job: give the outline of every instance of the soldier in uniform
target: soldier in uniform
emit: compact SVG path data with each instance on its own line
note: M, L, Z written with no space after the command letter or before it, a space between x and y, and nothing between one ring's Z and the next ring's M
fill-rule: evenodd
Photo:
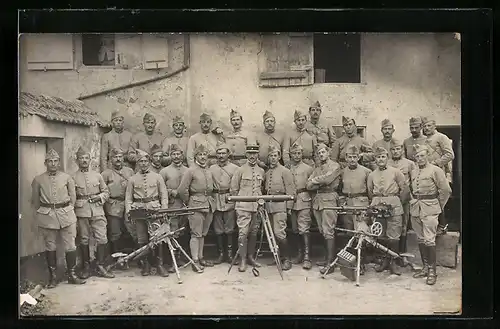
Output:
M269 150L269 168L265 175L265 190L267 195L296 195L296 190L293 177L290 170L280 164L281 152L278 148L271 146ZM292 265L290 258L290 252L286 233L287 223L287 216L291 214L293 201L288 201L284 202L270 202L266 204L267 211L272 221L273 231L280 250L280 255L282 259L282 269L285 271L291 269Z
M163 155L162 164L166 167L170 165L172 161L170 157L171 150L173 145L177 145L182 150L183 156L183 162L186 167L187 163L186 155L188 144L189 137L184 134L186 129L184 120L180 116L174 117L172 126L173 128L173 134L165 138L162 143L162 149L164 153Z
M307 270L311 269L312 265L309 257L311 244L310 243L311 211L311 203L312 199L310 193L306 188L306 184L314 169L314 168L306 164L302 160L302 147L294 143L290 149L291 162L290 169L296 190L296 195L293 204L290 217L291 225L293 233L291 237L294 237L298 251L298 257L292 262L295 264L302 264L302 267Z
M313 200L313 210L314 216L317 222L318 229L325 239L325 261L316 263L318 266L326 266L333 261L335 256L335 228L337 221L337 212L331 208L337 206L338 196L337 192L341 170L340 165L329 158L329 148L322 143L317 145L317 151L320 164L314 170L307 182L306 187L309 191L313 191L316 193ZM326 267L323 267L320 271L323 275L326 271ZM332 273L335 267L331 267L328 273Z
M168 206L169 209L179 209L185 206L179 195L178 190L179 185L184 174L188 169L183 162L185 158L183 148L176 144L172 144L169 148L170 152L168 155L171 161L170 165L162 169L159 174L161 175L166 185L169 203ZM172 216L170 219L170 226L172 232L182 227L188 228L187 216ZM178 241L184 250L189 250L189 235L185 233L184 229L177 234ZM174 252L174 256L179 267L183 266L185 264L177 248ZM171 267L169 267L168 272L175 273L175 268L172 261ZM169 255L169 250L167 256Z
M306 164L315 167L314 158L315 147L317 143L316 136L309 133L306 129L307 118L305 114L299 111L295 111L294 116L294 121L297 129L291 131L286 137L283 146L283 161L286 167L290 167L290 148L294 143L301 145L303 149L303 160Z
M168 193L164 181L160 175L151 170L150 159L150 155L142 150L138 149L136 158L138 171L129 179L126 191L125 200L125 212L126 220L130 220L129 214L131 209L151 209L168 208ZM142 264L141 275L146 276L151 275L151 263L156 265L157 274L163 277L167 277L168 273L163 266L163 254L164 248L160 246L153 249L146 259L142 259ZM138 243L141 247L149 243L149 236L147 219L137 219L135 221Z
M164 154L162 149L159 145L155 144L151 147L150 151L151 161L151 171L157 173L159 173L163 168L161 161L162 163L163 154Z
M270 145L280 149L283 153L282 144L284 146L285 134L276 131L275 129L276 121L274 116L270 111L266 111L263 116L264 131L257 135L257 142L259 146L259 154L258 165L262 168L266 170L268 166L268 152Z
M130 144L128 156L129 161L135 165L137 160L136 157L137 156L135 152L139 149L148 151L152 148L154 144L158 145L162 145L163 138L161 134L155 131L156 125L156 119L151 113L146 113L143 118L144 131L133 135ZM140 169L135 168L136 173Z
M72 178L66 173L59 171L60 162L60 158L56 150L50 149L45 156L45 163L47 171L35 177L32 183L32 204L34 209L36 209L35 217L41 234L43 238L46 258L50 275L49 282L47 288L54 288L57 284L57 280L56 276L57 268L56 243L58 234L61 236L65 253L68 277L68 283L73 284L84 284L85 282L76 276L75 272L76 264L76 248L75 244L77 219L74 212L74 204L76 200L75 188L75 184Z
M110 153L112 167L105 170L102 174L103 179L107 186L110 194L109 198L104 205L104 208L107 219L111 252L114 253L121 250L119 243L122 233L128 231L136 243L137 239L135 229L131 223L125 220L125 194L128 181L134 174L133 169L123 166L124 156L124 150L117 148L113 148ZM125 265L122 269L126 269Z
M403 145L400 141L396 139L392 139L390 151L391 153L391 157L388 161L388 165L398 169L402 172L405 178L405 182L406 186L410 187L410 175L415 167L415 163L414 162L403 157ZM406 252L406 241L407 229L409 218L409 204L406 199L402 204L403 206L402 229L399 247L400 252Z
M309 111L310 119L306 125L306 129L311 135L315 135L318 143L323 143L331 148L336 139L335 133L329 126L324 126L319 123L322 110L321 104L317 100L314 104L309 107ZM315 160L316 166L319 162L319 159L316 156Z
M409 119L409 128L411 136L405 139L403 143L404 149L404 153L406 158L412 161L415 161L414 156L414 145L419 144L424 145L427 138L422 133L423 126L422 125L422 117L413 117Z
M113 128L110 132L103 135L101 144L100 159L100 167L101 173L111 166L110 165L109 162L111 159L110 153L112 149L117 148L127 151L129 150L130 143L132 136L130 132L124 129L124 116L118 111L114 111L111 115L111 123ZM132 168L132 165L128 161L123 164Z
M212 130L212 119L209 114L203 113L200 117L200 121L201 131L193 135L189 138L187 150L187 158L188 166L191 167L195 165L195 158L194 154L199 145L204 145L208 152L208 161L207 166L211 166L211 165L216 163L216 147L219 142L223 142L222 133L219 127Z
M114 278L113 274L107 271L105 265L107 254L107 222L104 211L103 204L109 199L109 190L101 174L89 169L91 159L89 150L80 146L76 154L79 170L72 175L75 182L76 192L75 213L78 219L77 223L80 242L80 246L83 264L80 278L85 279L90 276L90 252L89 243L90 233L94 236L96 243L97 274L102 277L109 278Z
M381 123L381 130L383 137L382 139L376 141L373 145L373 150L374 150L378 147L382 147L388 151L390 155L391 142L393 138L393 135L395 131L394 126L390 120L388 119L384 119Z
M360 151L360 157L362 158L372 150L368 142L357 134L357 127L354 119L347 117L342 116L342 122L345 134L336 140L333 144L331 152L331 159L336 162L340 164L342 168L346 168L347 164L345 156L346 147L350 145L355 145Z
M377 167L373 172L369 174L367 181L368 193L372 200L370 205L377 205L383 202L393 206L393 216L387 219L386 234L387 240L387 247L395 252L399 252L399 241L402 229L402 220L403 210L402 205L408 198L408 190L403 173L399 170L388 165L388 151L384 148L378 146L374 153L376 159ZM374 269L379 272L389 269L392 274L400 275L401 273L391 258L386 256L382 264Z
M451 140L446 135L441 133L436 130L436 122L434 118L430 117L422 117L423 133L426 137L426 143L429 153L428 157L429 163L437 166L442 169L449 178L448 181L451 182L452 166L452 161L455 157ZM437 234L438 236L446 234L448 226L444 211L439 215L439 224L437 230Z
M451 194L451 190L443 170L437 166L433 165L428 162L428 146L416 144L414 153L417 166L411 173L411 189L412 193L410 203L410 210L412 227L416 234L423 265L422 270L414 274L415 278L427 277L426 282L429 285L434 285L437 279L436 270L436 249L435 242L438 223L438 217L444 208Z
M236 202L235 207L237 218L237 223L239 231L238 236L238 241L239 247L238 251L241 258L241 262L238 270L243 273L247 268L247 256L249 264L255 267L260 267L261 265L257 263L254 257L256 249L257 234L260 226L260 220L257 215L258 206L257 202ZM247 162L236 170L232 178L230 193L231 195L246 196L255 196L262 195L262 188L264 177L264 170L257 165L259 150L259 146L255 144L248 144L246 150Z
M236 111L232 109L230 113L230 122L234 130L226 136L226 141L227 145L230 149L231 155L231 162L239 166L240 166L246 162L246 155L245 157L246 146L249 138L255 139L252 133L242 130L242 126L243 120L242 115Z
M229 146L226 144L220 144L217 148L217 153L218 163L211 166L210 169L213 175L214 183L214 189L215 207L213 227L217 238L217 248L219 253L219 257L214 264L220 264L224 262L230 263L237 251L238 237L235 231L236 225L236 214L234 208L234 203L229 203L225 201L230 192L231 180L238 166L228 161L230 154Z
M205 144L201 143L195 149L193 154L195 163L185 172L178 188L178 193L181 199L190 207L208 207L208 210L196 211L188 217L191 234L190 246L192 259L202 271L205 267L212 267L213 263L204 259L203 253L204 245L204 240L208 232L213 219L213 212L215 209L215 201L213 196L214 182L213 176L211 171L209 171L208 162L209 149L206 148ZM198 272L193 263L192 270Z

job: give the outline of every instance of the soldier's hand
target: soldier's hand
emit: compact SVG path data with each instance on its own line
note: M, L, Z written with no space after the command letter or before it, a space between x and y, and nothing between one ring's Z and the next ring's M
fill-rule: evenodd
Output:
M178 191L176 189L172 189L174 190L171 190L171 196L175 198L176 197L178 196Z
M214 129L213 132L215 134L220 135L224 132L223 131L220 127L218 127Z
M292 212L291 209L287 209L287 215L290 216Z

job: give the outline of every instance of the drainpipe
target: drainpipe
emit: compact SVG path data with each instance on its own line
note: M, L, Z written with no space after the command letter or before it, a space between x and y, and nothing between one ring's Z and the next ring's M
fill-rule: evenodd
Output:
M183 63L182 67L172 72L171 72L151 78L111 88L102 90L97 92L78 97L78 100L83 100L94 97L121 90L129 88L135 87L154 82L169 78L182 72L189 68L190 60L190 47L189 36L187 33L184 37L184 44L183 46L184 50L184 54Z

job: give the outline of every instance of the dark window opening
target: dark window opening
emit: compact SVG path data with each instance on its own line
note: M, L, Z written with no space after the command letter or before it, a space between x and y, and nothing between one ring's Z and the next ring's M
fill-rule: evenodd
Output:
M89 66L115 66L115 48L114 37L113 35L95 34L83 34L82 37L82 50L83 64Z
M360 34L314 34L314 63L315 83L360 83L361 53L361 41Z

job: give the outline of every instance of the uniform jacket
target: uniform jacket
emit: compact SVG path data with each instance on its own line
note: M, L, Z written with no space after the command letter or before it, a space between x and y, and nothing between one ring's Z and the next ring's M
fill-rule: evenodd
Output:
M231 195L244 196L255 196L262 195L262 187L264 179L264 170L257 165L251 166L247 163L245 163L235 171L231 181ZM235 202L235 209L250 212L256 212L258 207L257 202Z
M433 163L432 162L446 172L448 168L447 169L447 164L453 160L455 156L452 147L452 143L450 139L445 135L437 131L433 135L427 136L426 140L426 144L429 150L429 162Z
M101 174L91 170L83 171L81 169L73 174L73 178L76 188L76 192L75 213L77 217L90 218L96 216L104 216L103 204L109 199L109 190ZM98 202L90 203L88 197L99 196L101 200Z
M109 191L109 198L104 205L104 209L106 214L111 216L122 217L124 216L125 206L125 197L126 189L128 184L128 180L134 175L134 171L130 168L126 167L123 167L119 170L112 168L107 169L101 174L104 180L108 187Z
M327 126L325 126L318 122L319 123L314 123L310 121L309 120L306 124L306 130L312 135L316 136L317 142L319 143L323 143L329 147L331 147L335 141L336 139L336 135L334 131L330 128Z
M238 168L238 166L230 162L228 162L225 166L221 167L218 163L211 166L209 170L211 171L213 176L214 182L215 194L214 192L215 204L215 210L220 211L226 211L234 209L234 202L226 202L226 198L230 193L231 181L234 174Z
M313 209L318 210L328 209L337 205L338 196L337 192L340 178L341 168L339 164L329 159L324 163L320 163L314 170L307 183L307 190L316 191L313 201Z
M311 202L312 200L310 192L306 190L306 186L308 178L310 177L314 169L310 166L301 161L300 163L296 164L292 163L290 167L290 171L293 177L296 190L296 198L294 201L292 209L295 210L300 210L307 209L311 208Z
M296 190L293 176L290 170L279 164L274 168L269 168L265 174L265 180L264 185L266 194L271 195L289 195L296 196ZM293 206L293 201L279 202L266 202L266 208L269 213L274 213L287 212L287 210L291 210Z
M296 143L302 146L303 150L303 160L313 160L314 156L315 148L317 144L316 136L311 134L305 129L301 131L294 129L289 132L289 133L285 139L283 146L283 160L285 165L290 164L290 147Z
M231 154L234 156L243 157L243 159L239 159L236 161L241 162L241 160L246 161L245 155L247 142L249 139L253 142L255 139L254 133L244 130L234 131L233 129L225 138L227 144L230 148Z
M168 194L163 177L149 170L145 173L137 172L129 179L126 191L125 206L126 214L133 208L158 209L156 208L168 208L169 201L168 198ZM153 198L154 200L146 202L141 201L136 199L143 199L146 198Z
M209 165L215 163L216 155L216 148L219 141L221 141L220 137L210 132L206 134L201 132L198 132L190 137L188 143L187 152L186 157L187 155L187 160L189 167L194 166L194 151L200 144L204 144L209 151L209 156L211 161L209 161Z
M138 149L148 152L151 150L152 146L156 144L161 147L163 140L163 136L159 133L155 131L152 135L149 135L144 132L140 132L132 136L131 140L130 145L129 151L134 151ZM135 156L129 155L129 160L135 164Z
M160 171L160 175L161 175L166 185L167 190L169 197L169 208L181 208L185 205L178 194L175 198L172 194L172 192L177 190L180 184L182 178L184 174L188 169L185 165L181 164L179 167L173 163L164 168Z
M182 137L178 137L174 135L167 137L163 140L162 145L162 149L164 153L165 151L165 157L167 164L167 166L171 164L170 152L171 150L171 145L175 144L179 145L182 150L184 155L183 160L184 163L187 167L187 159L186 157L188 146L189 137L183 135Z
M367 182L368 176L371 172L371 170L363 166L358 164L355 169L351 169L348 167L343 168L341 172L340 180L341 192L346 201L346 205L351 206L367 206L369 203L367 188Z
M407 186L410 186L410 175L413 170L416 166L414 162L405 158L402 158L398 160L390 159L388 161L388 165L395 168L399 169L403 174L405 178L405 182Z
M389 154L389 158L391 154L391 146L392 142L390 141L385 141L384 139L380 139L375 142L374 143L372 147L374 151L377 147L380 147L386 149Z
M347 146L352 145L357 146L359 150L364 146L369 146L368 142L360 136L356 134L351 137L348 137L347 134L344 134L334 142L331 151L331 160L338 162L345 162L345 151Z
M204 168L195 163L193 166L188 168L181 180L178 190L180 198L190 207L208 207L210 208L201 212L212 212L215 208L215 202L213 196L214 181L213 178L212 173L208 168Z
M103 135L101 143L100 160L100 168L101 172L112 166L109 163L109 154L112 149L117 148L121 149L126 153L129 149L130 143L132 135L129 131L123 130L120 134L115 131L113 130ZM129 166L128 162L125 165Z
M257 134L257 142L259 146L259 160L268 166L268 156L269 146L273 146L277 148L281 151L281 154L283 154L283 147L285 138L285 134L280 132L275 131L271 133L264 131Z
M57 229L64 228L77 222L74 210L74 205L76 200L75 185L74 181L71 176L63 172L57 172L53 175L46 172L36 176L32 182L32 196L31 200L33 207L36 211L35 217L39 227L50 229ZM42 206L41 204L57 204L69 202L69 205L63 208L54 208Z
M422 217L440 214L444 208L451 194L451 189L444 172L441 168L431 164L427 164L424 168L420 168L416 166L411 173L411 187L412 193L410 201L410 212L411 216ZM423 200L419 200L414 197L418 195L436 195L436 198Z
M159 174L160 172L163 168L164 167L160 165L156 166L153 164L151 164L150 169L152 172L157 173ZM137 167L136 171L137 173L139 169Z
M426 143L426 139L428 139L423 135L419 136L421 137L415 138L411 136L407 138L403 141L404 153L406 158L412 161L415 161L414 157L415 151L413 147L414 145L418 144L423 145Z
M388 165L385 170L381 170L378 168L369 174L367 182L368 189L368 193L372 200L371 204L374 205L384 202L392 205L394 210L394 215L402 215L403 213L402 202L405 202L408 198L408 187L405 182L405 178L401 171Z

